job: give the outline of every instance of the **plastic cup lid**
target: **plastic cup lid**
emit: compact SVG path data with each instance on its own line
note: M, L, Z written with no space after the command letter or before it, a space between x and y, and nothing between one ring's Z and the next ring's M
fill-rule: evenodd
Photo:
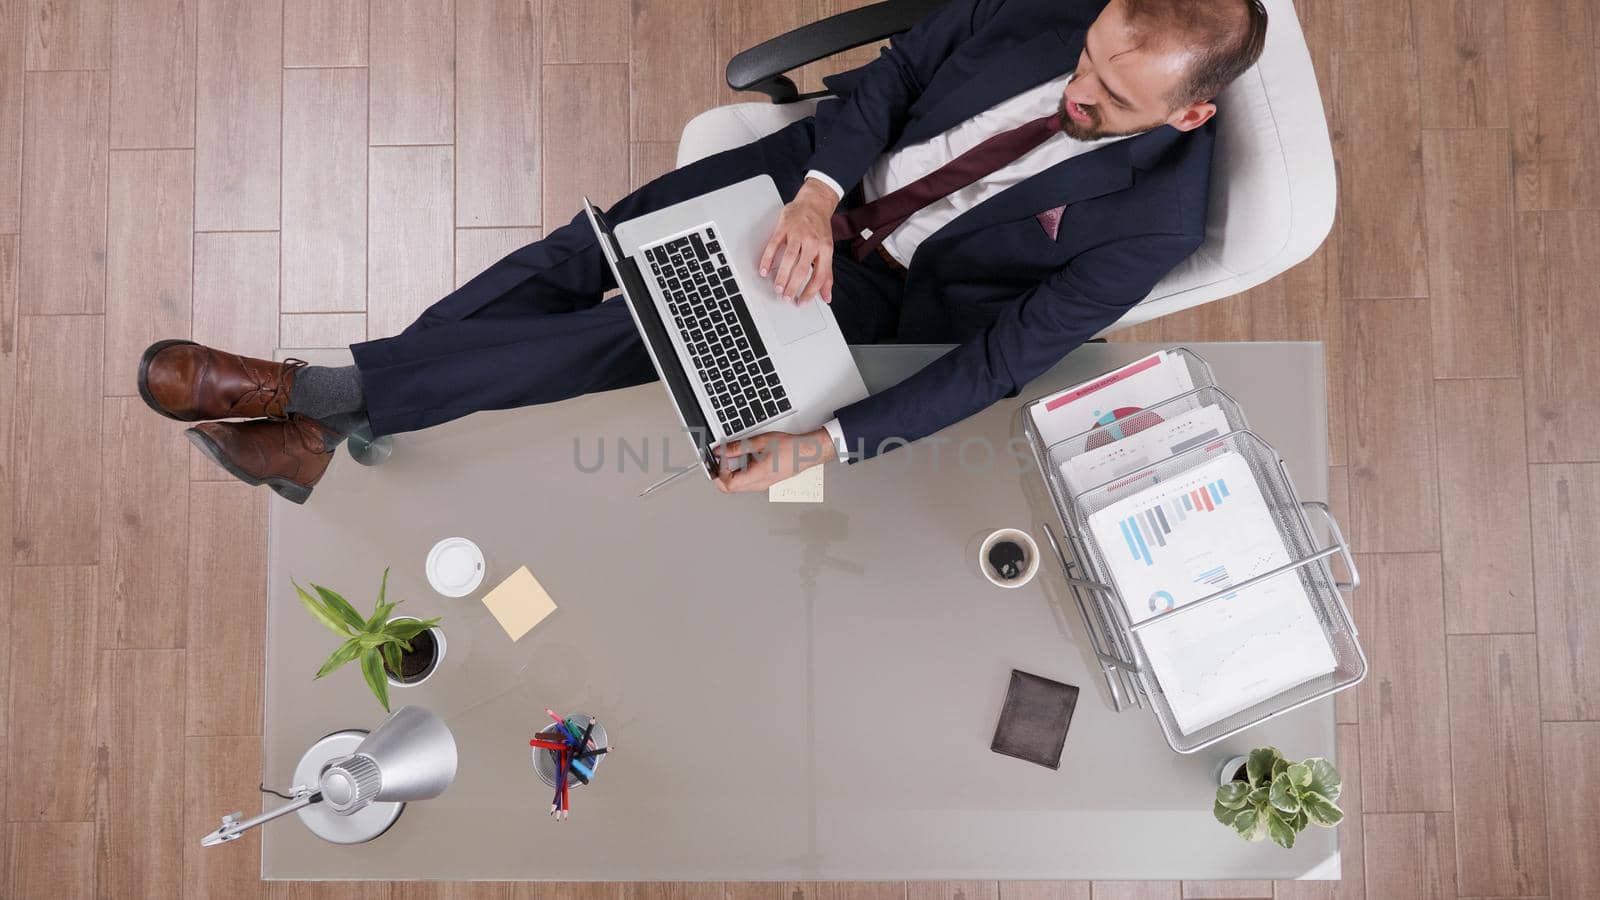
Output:
M485 567L483 553L472 541L461 537L451 537L437 543L429 552L425 566L425 571L428 581L435 591L447 597L462 597L474 591L482 582Z

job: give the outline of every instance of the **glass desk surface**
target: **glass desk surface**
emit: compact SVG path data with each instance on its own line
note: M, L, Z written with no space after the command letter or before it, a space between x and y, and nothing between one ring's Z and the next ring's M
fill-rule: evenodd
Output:
M387 834L363 846L324 844L291 818L263 826L263 877L303 879L757 880L1263 878L1338 877L1336 832L1309 828L1292 851L1242 841L1210 816L1215 774L1223 757L1271 743L1292 756L1334 755L1332 701L1304 707L1189 757L1172 753L1148 710L1116 712L1053 558L1026 588L1005 591L986 584L972 560L978 539L998 527L1023 527L1045 546L1033 464L1004 455L1022 402L1139 357L1157 345L1087 344L1021 393L923 443L858 466L827 466L824 504L772 504L762 494L724 496L693 474L641 500L635 495L661 474L664 439L682 465L687 449L660 386L647 385L536 408L483 414L397 439L391 460L368 470L342 452L307 506L271 499L263 773L267 785L285 786L303 750L329 731L374 727L385 717L353 664L315 683L311 676L338 642L298 606L289 578L331 586L368 611L385 565L402 614L442 617L448 652L426 684L392 691L392 705L419 704L446 717L461 752L457 780L440 798L411 804ZM1253 428L1283 453L1304 499L1326 498L1325 378L1320 344L1191 344L1243 406ZM988 746L1013 667L1081 687L1059 772L992 753ZM597 714L616 746L593 785L573 790L569 822L548 818L551 793L533 773L527 739L547 722L545 707ZM479 599L521 564L537 575L560 609L513 644ZM457 534L475 540L488 559L485 583L467 598L447 599L429 589L421 564L434 542ZM883 346L856 349L866 382L877 391L918 369L946 348ZM348 361L346 351L282 351L317 363ZM618 455L618 439L649 452L648 470ZM972 438L987 439L999 452L988 467Z

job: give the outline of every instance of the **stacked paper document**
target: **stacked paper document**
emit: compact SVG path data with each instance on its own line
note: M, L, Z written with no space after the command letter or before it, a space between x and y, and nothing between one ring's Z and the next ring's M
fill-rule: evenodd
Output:
M1126 494L1088 517L1088 524L1133 623L1156 620L1138 631L1147 659L1181 731L1190 734L1336 668L1331 646L1297 574L1284 573L1180 615L1164 617L1205 596L1291 562L1289 552L1247 461L1225 447L1175 476ZM1183 436L1177 424L1156 446ZM1206 428L1201 408L1189 427ZM1084 462L1084 467L1109 465L1102 460Z
M1179 353L1162 350L1098 378L1041 399L1036 405L1033 419L1040 438L1046 446L1096 428L1106 429L1106 440L1115 440L1144 421L1139 415L1144 409L1171 397L1193 390L1195 386L1186 361Z

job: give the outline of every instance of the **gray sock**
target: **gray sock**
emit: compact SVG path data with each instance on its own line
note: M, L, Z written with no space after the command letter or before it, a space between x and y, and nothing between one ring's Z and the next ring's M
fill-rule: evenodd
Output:
M365 412L365 400L359 371L354 365L341 367L306 366L298 371L286 406L288 411L320 420L325 420L338 415Z

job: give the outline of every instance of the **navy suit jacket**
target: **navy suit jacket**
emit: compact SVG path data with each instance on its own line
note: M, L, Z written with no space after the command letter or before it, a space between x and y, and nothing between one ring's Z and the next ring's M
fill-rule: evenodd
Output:
M1213 130L1212 121L1188 133L1165 126L1067 160L1002 191L962 214L920 244L907 270L898 341L962 343L905 381L836 412L851 449L867 457L937 431L1012 395L1139 302L1165 273L1199 247L1204 236ZM837 96L821 102L815 115L816 147L810 164L850 191L880 155L930 138L1010 97L1075 68L1086 32L1105 0L954 0L897 37L871 64L823 80ZM1049 238L1035 215L1064 205L1056 239Z

